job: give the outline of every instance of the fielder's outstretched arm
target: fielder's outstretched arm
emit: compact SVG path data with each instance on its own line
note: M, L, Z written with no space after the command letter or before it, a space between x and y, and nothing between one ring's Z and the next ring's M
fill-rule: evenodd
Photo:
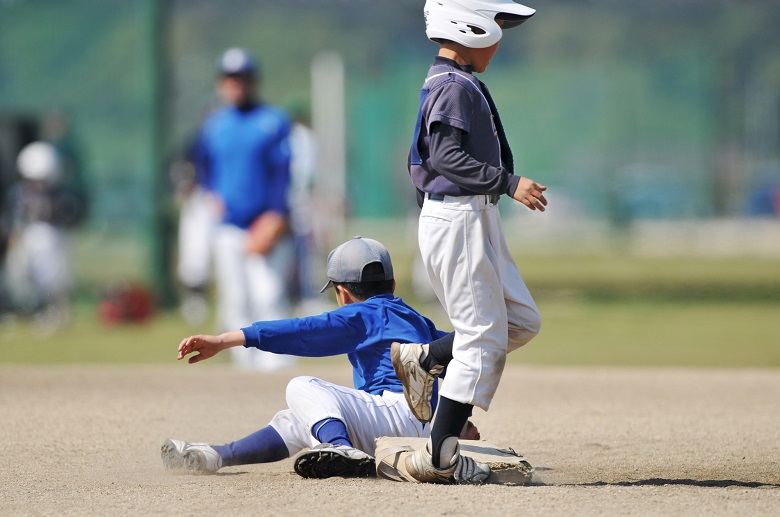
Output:
M189 353L198 353L188 358L188 363L191 364L213 357L218 353L229 348L244 345L245 341L244 333L241 330L224 333L219 335L196 335L185 338L180 344L178 348L178 360L184 359Z

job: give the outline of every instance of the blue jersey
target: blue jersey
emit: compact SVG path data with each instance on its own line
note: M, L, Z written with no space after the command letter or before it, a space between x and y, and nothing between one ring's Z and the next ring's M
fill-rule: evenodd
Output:
M432 322L418 313L399 298L386 294L372 297L365 301L346 305L321 315L256 323L243 329L247 346L276 353L308 357L320 357L346 354L353 368L353 380L355 388L374 394L380 394L384 391L402 392L403 388L393 369L390 354L390 347L393 342L418 343L428 343L447 334L436 329ZM435 392L433 402L437 400Z
M211 114L203 124L194 152L194 156L199 178L205 188L218 194L224 202L225 209L224 222L247 229L257 217L268 210L273 210L286 215L289 211L287 198L290 181L290 150L289 143L290 121L282 110L264 103L244 111L231 106L224 107Z

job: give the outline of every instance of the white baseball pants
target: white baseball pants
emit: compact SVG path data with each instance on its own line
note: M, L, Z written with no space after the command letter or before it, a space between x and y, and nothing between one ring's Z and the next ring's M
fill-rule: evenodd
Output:
M72 287L72 277L69 238L65 230L46 222L32 222L13 235L7 253L5 265L6 269L5 274L9 294L14 302L25 308L32 308L39 304L46 304L66 301Z
M180 210L179 222L177 275L182 284L189 288L196 288L205 286L210 279L211 271L212 254L211 250L213 229L217 222L212 205L211 195L199 187L183 203Z
M419 219L418 236L422 259L434 291L445 310L455 330L452 358L439 394L457 402L472 404L487 411L495 392L505 365L506 354L522 346L538 334L541 324L540 314L510 253L504 236L498 207L490 203L487 195L454 197L445 196L443 201L425 199Z
M294 244L290 237L282 237L268 254L264 255L247 253L246 248L247 231L232 225L222 224L215 229L214 242L214 259L217 300L217 315L222 332L236 330L258 321L282 319L290 317L291 309L288 293L288 284L294 262ZM234 364L245 370L270 371L291 365L295 361L294 357L240 347L232 347L230 351Z
M381 395L373 395L366 392L338 385L311 376L294 377L288 384L286 394L289 409L278 412L269 424L278 432L286 444L291 456L304 449L313 447L319 443L313 436L311 431L314 424L326 418L336 418L344 422L354 447L371 455L375 453L376 439L381 436L429 437L430 433L430 424L422 425L411 412L402 393L385 392Z

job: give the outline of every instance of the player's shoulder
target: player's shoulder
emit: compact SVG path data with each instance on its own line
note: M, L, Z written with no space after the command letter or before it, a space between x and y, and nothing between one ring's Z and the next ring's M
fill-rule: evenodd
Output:
M290 117L285 110L275 105L262 103L253 113L253 116L265 127L289 132L292 125Z
M451 87L468 89L479 88L477 79L471 74L458 69L453 66L445 64L439 64L431 67L425 81L425 87L432 91L436 89Z
M225 106L220 106L211 110L205 115L202 123L202 127L207 130L228 123L232 115L232 108Z
M464 109L468 109L478 99L479 91L478 93L479 86L472 83L468 74L450 67L450 70L445 70L435 74L429 75L429 79L425 85L428 91L426 102L427 109L434 109L434 106L447 105L449 110L456 106L460 106Z
M400 298L391 293L385 293L372 296L365 300L349 305L353 305L355 311L377 312L384 315L387 310L395 312L408 312L416 314L416 311L409 306Z
M405 319L410 321L427 320L422 314L413 307L408 304L400 297L395 297L391 295L384 299L385 304L393 307L397 313L401 315Z
M281 107L265 102L261 102L253 109L252 114L257 116L258 115L268 117L287 118L287 114Z
M260 117L277 120L284 123L289 124L290 122L290 115L282 108L273 104L261 103L253 112L254 115Z

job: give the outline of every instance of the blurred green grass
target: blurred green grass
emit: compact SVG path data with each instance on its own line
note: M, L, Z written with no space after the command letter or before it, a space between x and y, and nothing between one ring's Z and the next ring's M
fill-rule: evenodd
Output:
M543 329L539 336L519 351L510 355L510 362L534 364L669 366L748 367L780 367L780 312L777 303L744 303L699 301L671 302L635 300L625 301L612 300L608 301L548 301L539 303L543 316Z
M641 258L626 256L593 257L533 256L518 258L518 263L543 315L543 332L523 349L510 355L510 363L553 365L627 365L731 367L780 367L780 263L776 260L756 258ZM174 363L176 345L188 334L213 332L213 321L196 327L188 326L175 310L163 312L146 324L107 327L98 320L94 304L81 301L75 308L72 323L51 333L40 329L32 322L14 318L0 323L0 363L39 364L116 363ZM397 257L398 294L445 329L450 328L438 304L416 299L412 294L408 260ZM227 362L227 356L215 358L214 363Z

